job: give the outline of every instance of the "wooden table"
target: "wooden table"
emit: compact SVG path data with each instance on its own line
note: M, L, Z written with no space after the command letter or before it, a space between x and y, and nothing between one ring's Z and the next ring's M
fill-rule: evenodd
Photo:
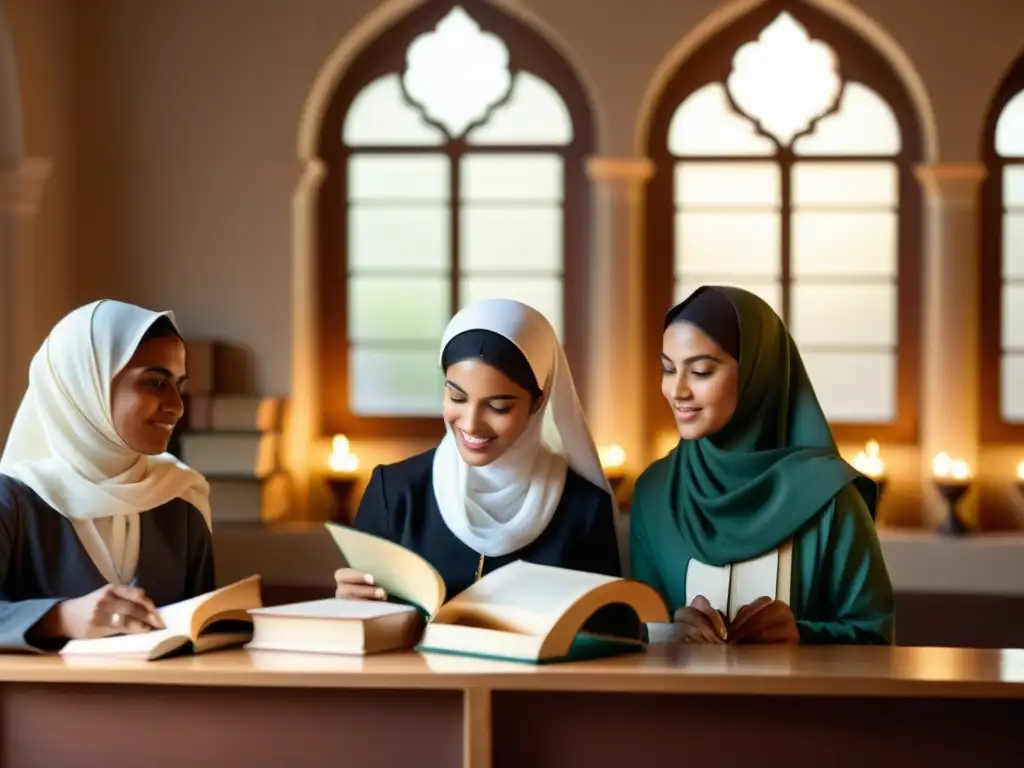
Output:
M647 653L605 660L540 667L451 656L404 653L361 658L237 651L151 662L0 656L0 766L274 766L432 767L553 766L560 768L648 765L781 766L1024 766L1024 651L929 648L754 648L653 646Z

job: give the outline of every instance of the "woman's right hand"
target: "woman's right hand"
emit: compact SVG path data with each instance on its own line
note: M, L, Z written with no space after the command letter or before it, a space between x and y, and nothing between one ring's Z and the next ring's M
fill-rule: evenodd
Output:
M103 637L112 635L141 633L164 628L163 623L156 612L156 607L141 588L112 584L103 587L82 597L63 601L55 607L50 636L74 639Z
M382 588L375 586L374 578L370 574L350 568L343 568L336 571L334 575L336 584L335 597L343 599L368 600L385 600L387 596Z
M681 643L700 643L721 644L726 642L728 634L725 622L720 613L712 607L709 601L703 596L697 596L690 605L679 608L675 613L674 618L677 630L676 635Z

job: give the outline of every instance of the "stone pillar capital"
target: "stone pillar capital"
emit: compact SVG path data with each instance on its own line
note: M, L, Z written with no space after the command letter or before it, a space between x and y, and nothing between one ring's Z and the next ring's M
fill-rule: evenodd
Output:
M617 157L591 156L586 159L586 172L589 179L595 182L610 184L634 185L645 184L653 177L655 170L653 161L645 157Z
M915 174L930 202L963 207L975 207L978 203L977 189L988 175L988 168L983 163L933 163L918 165L915 169Z

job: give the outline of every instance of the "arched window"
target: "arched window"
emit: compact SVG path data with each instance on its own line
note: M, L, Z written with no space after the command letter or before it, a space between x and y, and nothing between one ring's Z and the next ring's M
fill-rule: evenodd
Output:
M370 44L342 77L325 117L319 148L328 172L319 199L321 400L325 431L372 436L431 436L441 434L442 378L438 370L438 344L448 319L459 308L480 298L503 297L523 300L547 315L563 339L572 362L578 365L580 323L586 315L579 287L587 244L587 186L583 159L591 150L592 132L588 101L569 64L535 32L484 2L427 2Z
M1001 84L989 113L984 136L984 156L989 173L982 187L981 229L982 233L981 317L981 409L983 440L990 442L1019 442L1024 440L1024 58L1020 58Z
M768 2L721 32L690 57L666 87L650 123L649 152L657 170L647 196L650 369L655 377L664 310L702 284L734 284L757 293L779 312L796 340L823 407L839 440L913 441L916 431L919 313L920 190L913 171L921 153L920 133L910 98L888 63L867 43L836 20L801 3ZM668 409L652 402L651 427L656 433L671 429Z

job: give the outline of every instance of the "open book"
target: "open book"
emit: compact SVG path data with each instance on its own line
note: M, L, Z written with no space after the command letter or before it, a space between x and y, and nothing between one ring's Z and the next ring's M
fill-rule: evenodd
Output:
M158 659L179 651L198 653L245 644L252 636L252 621L248 611L262 606L260 576L255 575L210 592L156 610L165 625L164 629L141 633L69 641L60 652L62 656L101 655L150 660Z
M443 578L424 558L392 542L344 526L326 524L349 567L372 574L376 583L392 597L415 605L428 619L417 650L474 655L538 663L600 656L643 649L642 623L669 621L668 609L656 590L639 581L517 561L500 567L447 601ZM589 630L602 624L601 635Z

